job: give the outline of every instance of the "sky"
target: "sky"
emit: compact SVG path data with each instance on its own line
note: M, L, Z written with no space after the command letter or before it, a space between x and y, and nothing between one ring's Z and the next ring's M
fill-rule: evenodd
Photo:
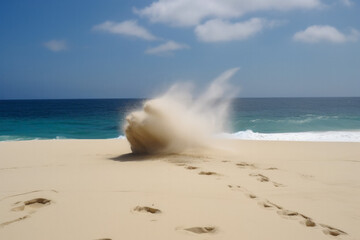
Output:
M45 0L1 0L0 5L0 99L126 98L151 97L161 93L176 82L192 82L201 89L226 70L236 67L241 68L230 82L239 90L239 97L321 97L360 96L360 2L353 0L161 0L153 1L109 0L63 1Z

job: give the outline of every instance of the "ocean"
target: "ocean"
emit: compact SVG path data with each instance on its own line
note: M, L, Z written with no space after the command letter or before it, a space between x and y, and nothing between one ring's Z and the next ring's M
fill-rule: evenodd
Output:
M228 128L220 137L257 140L320 141L360 142L360 98L352 98L238 98L233 100L228 121ZM141 107L144 99L88 99L84 100L0 100L0 141L10 141L44 139L101 139L124 138L122 127L126 114L137 108Z

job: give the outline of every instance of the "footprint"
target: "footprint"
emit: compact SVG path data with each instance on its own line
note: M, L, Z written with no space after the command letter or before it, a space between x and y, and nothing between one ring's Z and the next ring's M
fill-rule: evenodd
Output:
M265 208L272 208L273 207L270 203L261 201L261 202L258 203L259 205Z
M269 201L260 201L258 204L263 207L266 208L274 208L274 207L280 210L284 209L280 206Z
M283 187L286 185L280 184L282 183L272 182L275 187Z
M244 188L240 187L242 186L236 185L237 190L240 190L243 194L252 199L258 198L257 197L257 196ZM235 188L235 186L229 185L227 186L230 188Z
M208 226L206 227L195 227L187 228L183 229L183 230L198 234L210 233L214 233L216 230L216 228L212 226Z
M337 236L341 234L342 234L342 233L336 230L328 229L324 229L323 232L328 235Z
M309 227L313 227L316 226L316 223L309 218L308 218L303 222L302 222L305 226Z
M198 169L198 167L192 166L187 166L186 169L193 170Z
M140 212L145 212L153 214L157 214L161 213L161 210L154 208L145 206L141 207L142 206L137 206L132 210Z
M257 197L257 196L253 194L249 193L251 194L248 194L248 197L252 199L258 198Z
M249 174L249 176L256 177L257 177L257 180L261 182L270 182L276 187L282 187L286 186L284 185L283 184L272 181L270 181L270 179L266 176L265 175L252 173L253 174Z
M270 167L268 168L264 169L266 170L278 170L278 168L274 167Z
M269 178L261 174L249 174L249 176L257 177L257 180L261 182L269 182Z
M347 233L339 229L332 227L328 225L322 224L319 225L326 229L323 230L324 233L329 235L336 236L343 234L347 234Z
M292 217L299 216L299 213L297 212L284 209L277 212L277 213L282 216L287 217Z
M4 222L0 224L0 227L3 227L10 224L21 221L30 217L30 215L36 212L36 210L47 205L50 205L51 201L51 200L43 198L37 198L22 202L20 201L15 202L14 205L19 205L21 206L17 206L11 209L11 211L19 212L20 211L26 211L28 214L10 221Z
M14 195L9 195L4 197L0 199L0 201L12 201L9 204L9 208L10 212L18 212L16 213L10 214L9 218L10 216L14 214L14 218L13 219L9 219L5 222L0 223L0 227L3 227L26 219L31 217L31 215L36 213L38 209L49 205L53 203L53 200L47 199L42 197L38 197L25 201L13 201L11 199L26 195L38 195L41 193L45 192L48 194L58 193L58 191L53 189L47 189L43 190L35 190L27 192L12 194ZM23 216L18 216L21 215Z
M23 202L24 203L20 206L15 207L10 210L14 211L22 211L27 210L34 211L34 210L51 204L51 200L44 198L36 198L34 199ZM18 204L22 202L20 202L15 203Z
M286 210L282 210L281 214L283 215L290 216L297 216L300 214L294 211Z
M212 171L206 172L207 171L202 171L198 174L201 175L219 175L215 172L210 172Z
M256 168L254 164L250 164L245 162L243 162L235 164L239 167L243 168L247 167L252 168Z

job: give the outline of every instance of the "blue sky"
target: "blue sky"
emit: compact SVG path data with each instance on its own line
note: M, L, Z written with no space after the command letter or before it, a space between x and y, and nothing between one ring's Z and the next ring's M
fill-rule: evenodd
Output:
M291 97L360 96L360 8L357 2L349 0L202 0L129 1L121 0L54 1L50 0L16 1L5 0L0 2L0 99L85 98L111 98L150 97L164 90L174 83L180 81L192 81L201 88L225 70L235 67L241 67L231 83L241 89L239 97Z

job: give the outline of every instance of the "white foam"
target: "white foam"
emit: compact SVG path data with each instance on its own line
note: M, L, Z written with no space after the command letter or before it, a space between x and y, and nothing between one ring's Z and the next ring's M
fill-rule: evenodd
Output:
M66 137L62 136L56 136L55 140L56 138L56 140L63 139L68 139Z
M0 135L0 142L4 142L21 141L25 141L42 140L46 138L41 138L37 137L37 138L22 136L18 136L4 135Z
M251 140L258 140L279 141L305 141L328 142L360 142L360 131L337 131L315 132L300 132L278 133L262 133L254 132L250 130L240 131L232 134L226 133L219 135L219 137L232 138L236 139Z

